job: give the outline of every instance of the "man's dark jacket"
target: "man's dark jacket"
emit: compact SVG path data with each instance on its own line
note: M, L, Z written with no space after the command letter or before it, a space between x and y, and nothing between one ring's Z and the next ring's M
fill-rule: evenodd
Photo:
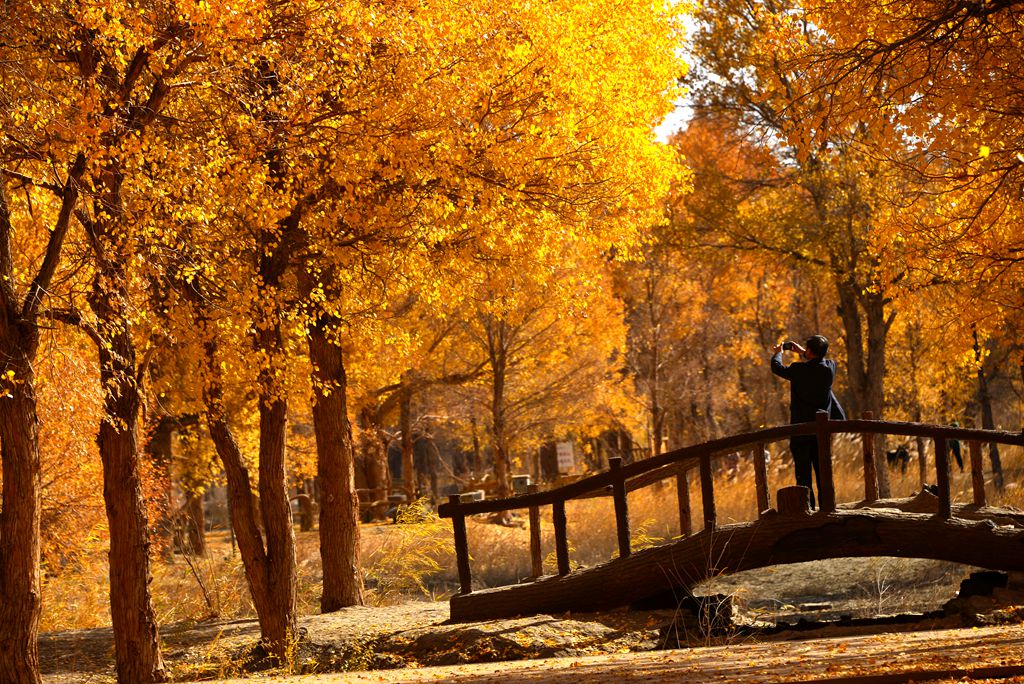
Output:
M790 381L790 423L814 422L818 410L833 412L834 397L831 390L836 373L836 362L830 359L817 359L792 363L788 366L783 365L780 351L771 358L771 369L773 373Z

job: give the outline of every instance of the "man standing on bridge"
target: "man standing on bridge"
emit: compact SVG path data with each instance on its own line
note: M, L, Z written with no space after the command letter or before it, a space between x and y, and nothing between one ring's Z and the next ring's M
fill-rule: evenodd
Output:
M790 422L794 423L815 422L817 410L829 411L833 418L841 419L846 418L831 389L836 373L836 362L825 358L829 345L828 339L820 335L814 335L805 342L806 346L790 341L774 346L770 369L775 374L790 381ZM811 477L812 469L820 498L821 484L818 463L818 450L816 434L791 437L790 446L795 465L796 484L810 489L810 506L815 508L815 497ZM782 350L792 351L804 357L804 361L795 362L787 366L782 363Z

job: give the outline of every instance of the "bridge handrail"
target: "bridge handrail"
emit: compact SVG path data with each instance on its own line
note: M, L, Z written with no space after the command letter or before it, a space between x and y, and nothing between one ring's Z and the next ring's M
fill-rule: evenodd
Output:
M820 509L826 513L836 510L835 485L832 474L832 436L837 433L880 434L931 438L935 443L935 464L938 492L938 517L949 519L952 515L947 440L961 440L969 443L975 506L986 505L980 443L991 443L1024 446L1024 433L870 419L870 413L861 419L832 421L826 412L820 410L815 421L774 427L722 438L681 448L635 463L623 465L620 458L609 459L609 470L542 493L533 484L525 495L474 502L461 502L459 495L453 495L437 509L440 516L452 518L461 594L472 592L466 524L466 516L528 508L530 513L530 542L534 576L542 575L542 563L539 506L551 505L558 573L563 576L570 572L565 505L568 500L591 496L609 495L613 498L620 558L630 555L631 541L627 497L629 491L675 475L678 489L680 524L684 535L690 534L691 519L687 470L699 466L705 532L715 532L716 520L712 460L718 456L754 446L755 487L760 515L770 507L764 445L793 436L815 435L819 454ZM863 439L865 501L875 501L878 495L872 440Z
M552 504L577 498L590 493L603 492L620 477L630 480L646 473L671 465L697 467L702 454L720 455L760 444L770 443L794 436L816 434L816 423L808 422L774 427L717 439L676 449L645 460L621 466L617 473L609 470L590 476L569 484L540 492L509 497L457 504L458 512L463 515L502 512ZM850 433L929 437L1024 446L1024 433L943 426L897 421L856 419L840 421L828 421L829 434ZM456 504L444 503L438 507L439 517L451 517Z

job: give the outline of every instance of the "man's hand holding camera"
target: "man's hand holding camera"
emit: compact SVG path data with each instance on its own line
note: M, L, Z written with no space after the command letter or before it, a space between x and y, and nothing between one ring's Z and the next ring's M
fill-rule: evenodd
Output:
M781 351L791 351L801 356L804 356L806 351L804 347L797 343L791 340L788 340L773 347L773 354L777 354Z

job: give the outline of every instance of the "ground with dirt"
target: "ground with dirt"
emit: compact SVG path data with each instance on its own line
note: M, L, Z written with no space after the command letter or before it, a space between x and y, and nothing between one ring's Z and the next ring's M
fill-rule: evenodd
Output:
M679 684L780 684L784 682L812 682L836 684L895 684L899 682L1024 682L1024 626L950 630L805 640L795 643L741 643L722 646L577 658L566 658L384 671L269 678L261 681L287 682L291 684L351 684L415 682L482 682L498 684L510 681L541 684L616 684L629 681L672 682ZM244 684L245 680L229 680L229 684Z
M600 614L542 616L467 624L448 624L448 602L411 602L386 607L357 607L326 615L307 616L301 620L302 646L295 652L295 664L305 672L369 670L389 681L402 681L418 668L500 662L511 668L508 662L542 658L585 658L643 652L644 667L681 660L665 651L649 655L665 641L667 624L683 625L682 638L688 645L716 648L725 643L746 649L758 643L828 637L840 639L885 631L887 642L897 651L922 639L909 631L945 629L985 623L978 614L997 615L992 620L1019 625L1022 616L1005 606L1024 602L1008 589L997 589L996 596L976 597L943 613L942 604L952 597L970 569L948 563L886 558L832 560L775 567L717 578L699 589L699 593L730 595L734 605L733 624L710 635L679 618L678 611L616 611ZM170 625L162 628L165 658L175 678L221 679L247 674L246 654L258 637L258 626L254 619ZM99 629L45 634L40 641L44 681L54 683L106 681L112 674L112 642L109 630ZM990 639L1007 638L1007 647L1016 649L1021 636L1012 626L1007 632L993 631ZM946 638L975 642L975 633L951 631ZM689 648L697 659L716 657L704 648ZM916 613L916 617L877 620L877 616ZM790 645L779 651L796 653L805 647ZM771 628L776 624L792 624L790 629Z

